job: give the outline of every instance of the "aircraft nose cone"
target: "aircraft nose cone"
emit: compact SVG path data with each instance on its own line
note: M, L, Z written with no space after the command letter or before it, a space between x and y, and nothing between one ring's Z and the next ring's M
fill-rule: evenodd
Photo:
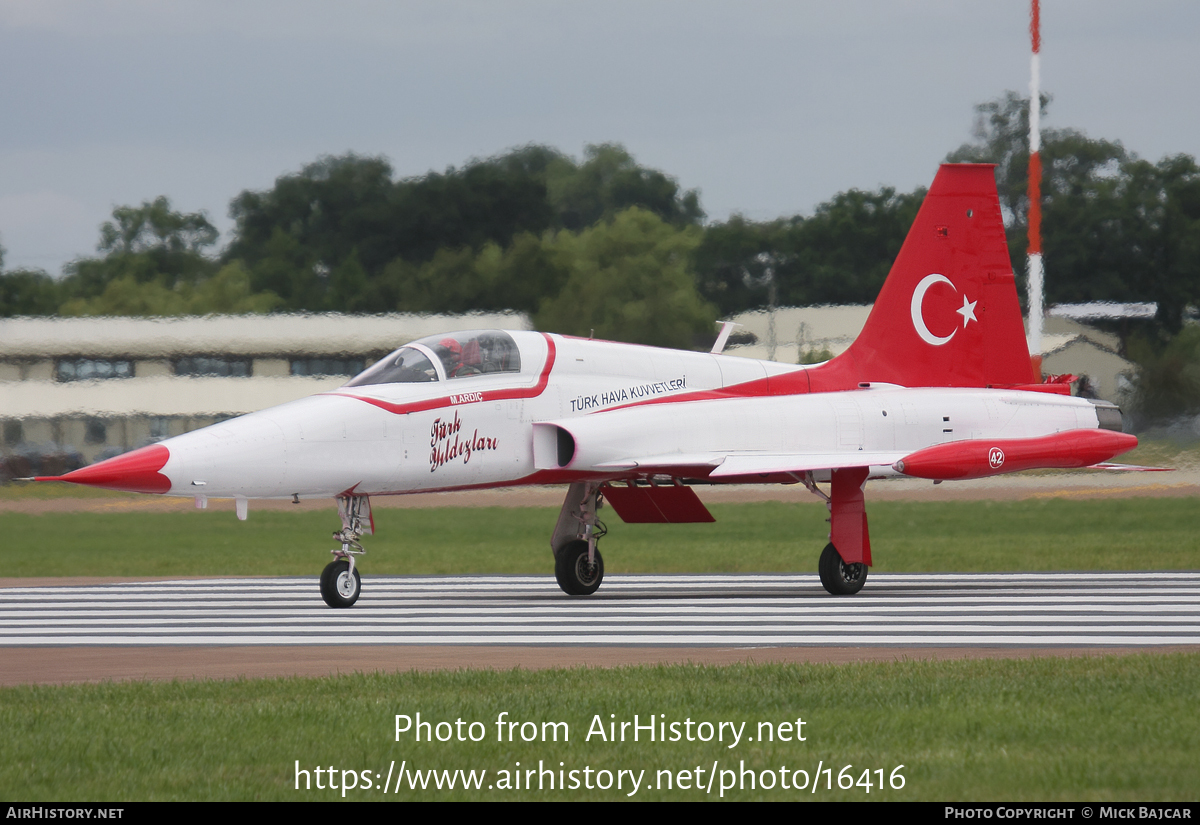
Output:
M167 447L161 444L153 444L71 472L63 476L47 477L37 477L36 481L61 481L130 492L155 493L167 493L171 488L171 481L159 472L171 457Z

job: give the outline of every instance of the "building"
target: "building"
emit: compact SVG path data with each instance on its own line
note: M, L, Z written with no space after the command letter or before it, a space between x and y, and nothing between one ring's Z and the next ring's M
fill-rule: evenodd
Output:
M772 312L759 310L742 313L730 319L739 325L731 337L731 345L725 349L728 354L789 363L808 363L837 355L849 347L865 324L872 305L850 305L843 306L781 307Z

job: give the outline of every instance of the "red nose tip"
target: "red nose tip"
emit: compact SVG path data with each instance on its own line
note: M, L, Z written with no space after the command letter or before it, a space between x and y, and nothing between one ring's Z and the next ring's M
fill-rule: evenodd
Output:
M124 491L148 493L167 493L171 487L171 481L159 472L170 457L168 448L160 444L155 444L55 477L37 477L36 481L62 481Z

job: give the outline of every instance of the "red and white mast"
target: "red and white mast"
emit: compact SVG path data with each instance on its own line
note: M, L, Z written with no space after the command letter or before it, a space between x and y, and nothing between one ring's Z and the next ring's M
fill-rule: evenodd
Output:
M1042 171L1040 157L1040 89L1039 63L1040 43L1040 0L1031 0L1030 34L1032 47L1029 114L1029 148L1030 152L1028 178L1028 254L1029 344L1035 376L1040 381L1041 375L1043 318L1044 312L1044 279L1041 237L1041 183Z

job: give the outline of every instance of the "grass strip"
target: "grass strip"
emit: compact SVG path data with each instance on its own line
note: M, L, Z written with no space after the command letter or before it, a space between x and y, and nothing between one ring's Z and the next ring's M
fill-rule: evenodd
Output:
M1001 502L876 502L870 506L872 544L877 572L1200 569L1200 531L1196 530L1197 499L1137 498L1112 500L1048 500ZM329 511L252 511L247 522L238 522L228 513L194 511L179 513L0 513L0 563L6 576L122 576L317 575L334 544L327 536L339 525ZM829 530L821 505L766 503L713 505L716 524L670 525L626 525L606 510L610 534L601 544L608 573L813 571ZM377 535L364 540L369 552L362 564L365 574L411 575L505 573L548 574L552 569L548 540L558 511L552 508L433 508L426 510L380 509L376 514Z
M1200 717L1194 709L1200 654L1175 654L1011 660L920 661L834 665L671 666L500 672L473 670L223 682L120 683L0 689L0 796L7 799L68 800L318 800L342 798L342 790L329 790L329 767L336 787L356 777L346 799L731 800L1193 800L1200 784ZM417 715L447 735L461 718L461 736L482 735L482 741L415 742L412 731L396 739L396 714ZM416 771L487 771L478 790L436 788L436 775L422 791ZM648 741L648 732L619 731L637 715L639 722L679 723L680 741ZM738 745L725 727L720 741L699 742L703 722L745 724ZM645 772L633 797L629 778L605 791L599 770ZM555 788L536 773L517 790L511 772L552 769ZM410 772L384 795L382 784L392 762ZM715 761L718 767L711 792L695 789L697 766L704 786ZM847 764L856 785L841 790L837 778ZM501 712L518 725L510 734L495 725ZM782 789L781 767L792 785L808 779L806 790ZM553 742L545 723L566 722ZM609 721L616 723L617 741L606 741ZM810 789L818 765L823 766L817 792ZM898 765L903 788L891 787ZM317 766L326 790L316 789ZM581 787L569 787L573 769ZM756 775L753 789L743 769ZM774 787L763 789L765 771Z

